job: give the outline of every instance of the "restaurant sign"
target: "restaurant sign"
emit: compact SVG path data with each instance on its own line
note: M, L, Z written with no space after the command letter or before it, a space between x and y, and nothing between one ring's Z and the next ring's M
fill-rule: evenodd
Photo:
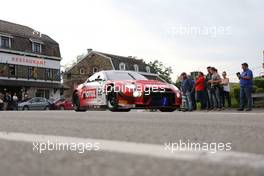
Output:
M60 61L46 59L35 57L24 56L12 54L2 53L0 53L0 63L14 64L18 65L22 65L36 67L48 68L55 69L60 69Z

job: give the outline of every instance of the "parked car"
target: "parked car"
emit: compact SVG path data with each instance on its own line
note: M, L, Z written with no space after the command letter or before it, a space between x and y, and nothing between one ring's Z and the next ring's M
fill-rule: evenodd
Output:
M108 109L111 111L130 111L130 109L158 109L163 112L171 112L175 110L180 107L181 103L181 96L180 92L176 86L156 80L149 80L145 77L137 72L129 71L116 71L112 70L110 71L101 71L96 73L89 78L84 83L79 85L73 92L72 100L75 111L84 111L89 109L100 108Z
M51 104L46 98L38 97L33 97L35 98L28 99L23 101L19 103L18 104L18 109L21 110L50 110L50 106Z
M63 98L59 98L61 99L57 99L52 102L50 107L52 111L53 110L73 110L73 106L72 102Z

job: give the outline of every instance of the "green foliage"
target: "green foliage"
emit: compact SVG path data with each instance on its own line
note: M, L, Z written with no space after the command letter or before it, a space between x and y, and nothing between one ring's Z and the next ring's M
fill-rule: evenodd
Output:
M234 84L232 88L233 89L231 93L231 97L232 95L235 99L237 103L239 103L240 93L240 88L239 84Z
M264 93L264 88L257 88L256 91L256 93Z
M172 73L172 69L171 67L167 67L163 65L163 63L157 60L156 60L153 62L148 63L148 64L154 73L157 74L163 79L169 83L172 83L171 77L170 77L173 72Z
M260 77L257 77L253 79L253 84L258 88L263 88L264 90L264 78Z

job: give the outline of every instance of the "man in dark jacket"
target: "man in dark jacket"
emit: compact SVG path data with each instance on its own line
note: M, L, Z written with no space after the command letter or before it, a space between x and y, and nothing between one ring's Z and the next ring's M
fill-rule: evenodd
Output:
M193 110L193 106L192 97L191 95L193 90L193 85L194 87L193 81L189 78L188 77L186 73L182 73L181 75L182 79L181 88L182 91L184 96L186 97L186 101L184 106L188 109L187 110L191 111Z

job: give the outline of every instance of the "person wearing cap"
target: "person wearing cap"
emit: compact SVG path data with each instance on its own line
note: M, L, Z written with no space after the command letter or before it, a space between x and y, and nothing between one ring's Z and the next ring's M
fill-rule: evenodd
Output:
M221 80L221 85L223 86L223 90L222 99L223 107L225 107L225 100L227 100L228 109L229 108L231 108L231 102L230 91L230 87L229 78L227 77L227 73L224 71L222 74L223 78Z
M243 111L245 107L245 102L247 102L247 107L246 111L251 111L252 109L252 98L253 80L253 72L248 68L248 64L247 63L243 63L242 65L242 69L243 69L242 73L237 73L237 75L240 81L240 106L238 110L239 111Z

